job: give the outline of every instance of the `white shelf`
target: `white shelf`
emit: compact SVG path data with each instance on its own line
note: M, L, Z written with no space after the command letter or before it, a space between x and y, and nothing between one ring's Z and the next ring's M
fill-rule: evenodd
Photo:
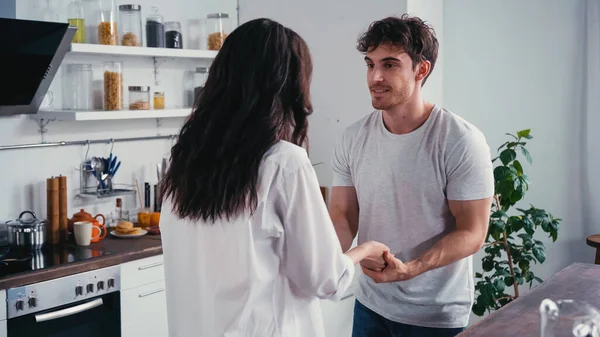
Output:
M70 53L73 54L96 55L121 55L130 56L153 57L167 57L178 58L201 59L211 60L215 58L218 52L216 51L204 50L184 49L162 48L136 47L130 46L118 46L94 44L86 44L72 43Z
M152 110L129 110L107 111L100 111L96 110L92 111L60 110L41 110L36 114L31 116L31 118L36 119L63 121L90 121L113 120L147 119L164 118L171 118L186 117L191 114L192 108L180 108L176 109Z

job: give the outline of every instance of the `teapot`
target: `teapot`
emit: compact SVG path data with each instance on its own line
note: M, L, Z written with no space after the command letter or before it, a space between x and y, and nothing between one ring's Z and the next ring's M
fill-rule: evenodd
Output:
M600 311L587 303L569 299L559 300L555 302L549 299L544 299L541 303L539 308L541 319L541 337L600 337Z
M91 242L97 242L105 237L107 233L105 226L106 219L103 214L98 214L93 216L89 213L85 212L84 209L80 209L80 211L74 214L72 218L68 220L68 227L71 232L73 232L73 223L81 221L87 221L92 222L93 225L97 226L101 229L103 233L94 233L98 230L94 228L94 232L92 236L95 237ZM102 220L101 224L97 219L99 216Z

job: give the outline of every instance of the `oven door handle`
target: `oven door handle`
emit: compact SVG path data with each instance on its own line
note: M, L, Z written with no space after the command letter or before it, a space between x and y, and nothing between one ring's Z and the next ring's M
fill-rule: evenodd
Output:
M103 301L101 297L92 301L81 304L76 306L55 311L43 314L35 315L36 322L41 322L53 320L80 313L97 307L103 305Z

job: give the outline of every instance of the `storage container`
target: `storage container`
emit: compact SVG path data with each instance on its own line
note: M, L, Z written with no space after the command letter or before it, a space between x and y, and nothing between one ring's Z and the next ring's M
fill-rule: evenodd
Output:
M98 13L99 17L98 30L98 43L105 45L118 45L118 39L116 11L115 0L99 0L99 9Z
M176 21L170 22L165 22L165 44L167 48L183 49L183 39L181 31L181 27L180 23Z
M85 17L84 8L82 4L79 0L72 0L67 7L67 18L69 25L78 28L73 38L72 43L85 43L86 41L85 21L84 18Z
M214 13L207 15L207 21L206 19L208 36L207 39L207 46L209 50L220 50L223 44L225 39L230 32L230 21L228 13Z
M119 32L121 44L123 46L142 46L142 29L141 6L136 4L119 5Z
M164 92L154 92L153 103L153 108L158 110L160 109L164 109L165 107L165 99Z
M163 17L159 13L158 7L154 6L152 8L152 14L146 18L146 47L156 47L161 48L165 47L165 32L164 21Z
M104 62L104 110L122 110L123 106L123 80L122 63L114 61Z
M198 67L195 72L194 75L194 103L198 98L198 94L200 93L204 86L208 76L208 68L204 67Z
M63 79L63 106L66 109L81 110L93 110L93 73L91 64L65 64L65 75Z
M150 110L150 88L147 86L129 86L129 110Z

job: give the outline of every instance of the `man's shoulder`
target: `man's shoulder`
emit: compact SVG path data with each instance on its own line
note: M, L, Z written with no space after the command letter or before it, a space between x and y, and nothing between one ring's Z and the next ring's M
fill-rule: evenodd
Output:
M436 106L433 108L438 110L435 121L435 128L441 142L445 143L446 148L453 148L457 145L467 143L471 140L482 142L486 142L485 136L480 129L459 115L443 107Z
M352 123L343 129L342 138L346 141L350 141L354 140L361 135L369 132L374 127L376 122L379 115L379 111L375 110Z

